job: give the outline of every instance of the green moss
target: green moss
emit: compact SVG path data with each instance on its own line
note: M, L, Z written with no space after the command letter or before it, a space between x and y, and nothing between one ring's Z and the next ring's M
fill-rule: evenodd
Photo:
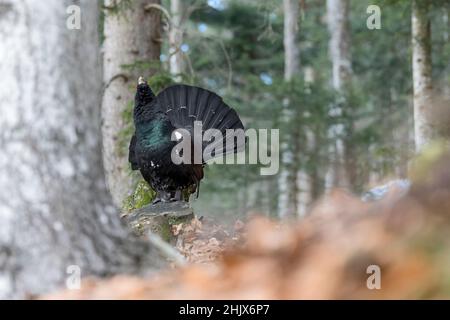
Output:
M155 197L155 192L151 188L146 181L140 180L136 185L134 189L133 193L124 200L123 207L124 211L129 212L136 209L139 209L151 203Z

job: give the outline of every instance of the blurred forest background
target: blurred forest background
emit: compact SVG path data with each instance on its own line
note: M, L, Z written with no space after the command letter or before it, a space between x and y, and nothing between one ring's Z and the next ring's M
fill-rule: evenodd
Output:
M0 0L0 298L41 294L66 284L68 274L76 273L103 277L120 274L144 275L167 264L148 241L131 237L119 218L124 211L140 207L151 201L152 192L137 173L132 173L128 161L128 146L133 129L132 118L133 100L138 76L146 76L155 93L176 82L196 85L217 92L238 112L247 128L280 129L281 166L278 175L260 176L259 165L212 165L207 167L199 199L192 203L198 216L214 217L224 223L254 213L286 219L309 218L308 211L314 201L337 186L359 197L372 187L391 180L410 178L410 159L433 141L443 139L448 146L450 78L449 0L106 0L102 1L80 0ZM438 175L421 174L436 180L411 196L424 195L424 203L441 204L448 199L448 181L440 181L449 174L446 166ZM337 214L330 222L331 232L321 229L322 221L310 229L328 235L329 252L342 252L333 245L340 238L342 248L349 248L346 228L333 234L334 226L347 225ZM417 198L404 200L405 222L423 221L426 211ZM340 211L353 201L338 201L321 211ZM366 229L359 229L357 245L366 245ZM351 212L373 212L358 203ZM252 233L267 241L265 228ZM333 274L333 265L323 263L328 274ZM295 238L302 244L305 234L302 230ZM441 214L450 207L430 208ZM309 265L314 272L316 264L312 258ZM348 250L349 261L353 261L353 250ZM379 242L383 251L390 243ZM433 226L441 226L439 215ZM383 230L374 229L373 233L383 235ZM277 250L273 260L279 262ZM409 200L417 206L411 209Z
M157 91L173 82L183 82L203 87L221 94L230 105L238 110L247 128L279 128L282 142L280 173L273 176L260 176L258 165L227 166L215 165L208 166L202 188L202 195L194 205L199 215L244 216L249 212L256 212L275 217L300 217L305 215L311 203L333 187L341 187L358 194L390 179L407 178L408 161L414 153L414 129L411 19L412 1L274 1L270 0L254 1L213 0L207 1L174 1L162 1L162 7L153 7L162 12L161 54L154 64L147 62L135 65L137 73L144 73L151 66L156 66L149 81ZM448 95L450 78L449 1L431 1L426 15L431 23L430 44L432 48L432 76L436 95ZM380 7L380 29L369 29L368 24L374 19L370 4Z

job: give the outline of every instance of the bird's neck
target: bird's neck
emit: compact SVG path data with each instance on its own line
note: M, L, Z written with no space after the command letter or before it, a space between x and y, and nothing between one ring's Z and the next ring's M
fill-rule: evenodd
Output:
M151 112L152 108L152 103L154 103L156 98L152 91L147 87L147 89L146 90L138 88L135 98L134 118L136 119L140 117L145 116L146 113Z
M148 118L142 117L135 123L136 127L136 133L138 138L145 146L154 148L165 145L171 144L171 136L174 129L170 121L167 116L162 113L157 112L153 114L151 113L147 114Z
M147 105L142 104L140 103L141 104L136 104L134 110L134 117L135 121L139 119L142 120L146 121L146 122L150 120L154 117L152 110L153 109L151 103Z

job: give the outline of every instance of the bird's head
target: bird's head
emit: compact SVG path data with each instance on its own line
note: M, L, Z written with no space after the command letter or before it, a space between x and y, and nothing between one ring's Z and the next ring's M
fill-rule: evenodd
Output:
M143 85L147 85L147 81L145 80L143 76L140 76L138 80L138 86Z
M154 93L153 92L145 79L141 76L138 80L137 89L135 99L135 105L138 106L144 106L151 102L155 97Z

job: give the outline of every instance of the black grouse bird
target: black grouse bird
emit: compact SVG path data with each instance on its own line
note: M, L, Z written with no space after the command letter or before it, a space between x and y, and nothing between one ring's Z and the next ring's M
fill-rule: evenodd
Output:
M245 148L245 142L235 141L235 137L230 135L227 129L245 129L235 110L226 105L220 97L214 93L201 88L184 85L174 85L164 90L156 97L147 83L142 77L139 78L135 100L134 115L135 133L132 138L129 149L129 160L133 170L140 170L143 177L157 193L154 203L169 201L183 200L191 194L197 192L198 198L199 185L204 176L203 169L207 160L203 156L200 162L176 164L171 159L172 150L180 141L172 141L172 133L178 129L185 129L190 133L192 149L194 149L194 122L201 121L203 134L207 129L218 129L222 134L220 141L213 140L214 145L219 146L217 154L212 153L212 158L241 151ZM234 142L234 149L225 148L226 142L231 137ZM202 155L209 142L203 142L201 146Z

